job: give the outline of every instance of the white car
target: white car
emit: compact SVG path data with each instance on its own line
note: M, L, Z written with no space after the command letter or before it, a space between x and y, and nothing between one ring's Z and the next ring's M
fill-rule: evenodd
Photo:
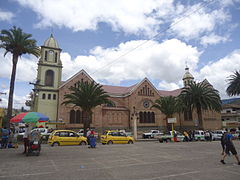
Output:
M204 141L205 139L205 134L203 130L195 130L194 133L194 140L199 141Z
M221 140L221 138L224 133L225 132L227 131L221 130L216 130L212 132L212 140Z

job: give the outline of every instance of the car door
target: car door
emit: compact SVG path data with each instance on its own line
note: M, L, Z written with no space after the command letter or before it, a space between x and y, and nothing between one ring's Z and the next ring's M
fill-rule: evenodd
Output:
M58 142L59 140L60 144L61 145L68 145L69 143L68 142L68 138L69 136L67 131L63 131L59 132Z
M122 144L128 143L128 140L126 134L122 132L118 132L118 139L119 143L124 143Z
M77 133L73 132L69 132L68 135L68 145L78 145L80 142L79 135L78 137Z

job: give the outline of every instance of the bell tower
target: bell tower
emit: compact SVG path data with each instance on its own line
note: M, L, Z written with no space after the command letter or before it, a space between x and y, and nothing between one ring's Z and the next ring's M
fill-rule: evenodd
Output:
M194 77L193 76L189 71L188 65L187 67L186 65L185 72L185 73L182 80L183 80L184 87L187 87L190 83L194 81Z
M33 90L34 92L33 111L39 112L44 114L48 116L50 121L57 121L58 97L58 89L60 85L62 72L62 64L60 58L61 49L60 49L58 44L52 34L51 35L51 36L45 41L43 46L41 46L41 53L40 58L38 63L37 76L37 80L35 84L34 83L34 88Z

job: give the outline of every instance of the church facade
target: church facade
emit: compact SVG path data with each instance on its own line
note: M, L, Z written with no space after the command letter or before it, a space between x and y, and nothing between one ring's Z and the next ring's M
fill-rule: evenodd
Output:
M167 124L166 117L162 112L157 109L151 107L156 100L164 96L177 96L181 93L181 89L178 89L171 91L158 90L146 77L140 82L129 87L105 85L101 85L110 97L110 100L114 103L111 105L101 105L93 109L93 113L91 119L91 127L100 132L107 129L121 129L132 130L133 126L133 119L137 116L137 128L142 130L153 129L166 129ZM94 81L85 70L81 70L66 81L62 83L61 78L62 66L60 58L61 49L59 47L57 42L52 35L51 35L41 47L41 58L39 59L38 68L37 83L35 84L34 93L32 104L32 109L45 114L50 117L50 121L63 121L65 124L63 128L72 129L79 129L83 128L83 119L86 118L81 108L62 104L64 100L64 94L70 93L69 88L72 86L77 86L78 82L89 82ZM178 120L174 125L176 129L196 129L198 125L197 114L194 110L192 113L177 113L173 116ZM203 111L203 125L204 129L221 129L222 125L221 120L221 114L213 111ZM195 79L190 73L188 67L183 77L183 83L185 86Z

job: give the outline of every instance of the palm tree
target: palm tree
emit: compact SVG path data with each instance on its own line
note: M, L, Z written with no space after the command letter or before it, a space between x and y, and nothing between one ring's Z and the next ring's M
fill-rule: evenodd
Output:
M9 51L12 55L12 71L10 83L10 88L8 101L7 120L8 118L7 126L9 126L9 121L12 115L13 97L15 80L16 74L16 70L19 57L24 54L30 54L39 57L40 53L40 49L36 45L36 40L32 39L29 39L33 36L30 34L24 33L21 29L14 26L12 29L8 30L1 30L0 39L0 48L4 48L6 50L4 54L4 57Z
M238 72L239 71L235 71L234 74L229 76L227 80L228 80L229 84L229 86L228 86L226 91L229 96L240 95L240 71Z
M99 105L104 104L112 104L112 102L108 99L109 97L104 90L103 90L101 85L97 84L92 81L91 83L85 82L79 82L77 87L71 87L68 89L72 92L64 95L65 102L61 103L65 105L72 104L75 106L80 107L87 117L87 119L83 119L84 127L84 135L86 135L86 129L90 127L90 120L92 113L92 109Z
M174 117L173 116L173 114L177 112L177 102L176 97L172 96L164 96L166 97L161 97L161 98L156 100L154 105L152 107L159 109L162 113L166 115L166 122L167 130L170 130L171 128L170 124L168 122L168 118Z
M194 83L190 83L188 87L184 87L180 95L180 96L184 101L187 107L193 111L193 109L196 109L198 117L199 124L199 128L202 129L203 128L202 117L202 110L212 110L218 112L220 112L221 108L221 102L219 94L219 92L212 87L209 83L198 83L192 82Z

